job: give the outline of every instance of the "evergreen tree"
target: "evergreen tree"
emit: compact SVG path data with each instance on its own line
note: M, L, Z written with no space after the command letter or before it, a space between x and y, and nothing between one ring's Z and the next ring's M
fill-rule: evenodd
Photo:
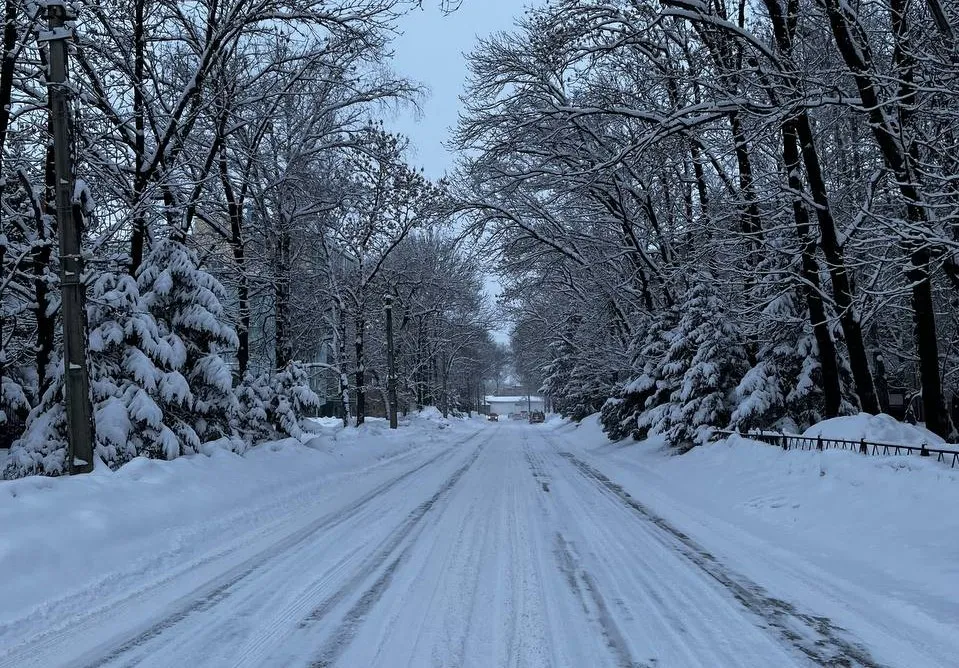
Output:
M145 306L156 322L157 338L144 353L161 372L160 381L150 394L162 411L164 423L176 437L176 453L169 439L164 438L162 455L167 458L196 451L202 442L231 435L231 418L236 408L236 397L233 392L231 371L220 353L237 347L238 341L235 331L227 322L224 307L225 291L219 282L200 267L196 254L174 239L162 239L154 243L137 276L137 283Z
M64 395L63 361L57 352L47 366L47 386L42 395L38 404L32 408L27 417L24 435L13 443L2 473L3 478L10 479L33 475L59 476L67 472L66 460L67 450L66 419Z
M722 300L707 277L694 282L680 309L682 314L677 325L669 334L669 345L661 368L664 382L672 387L668 402L650 413L651 433L664 435L671 444L682 447L706 443L712 428L726 426L734 406L734 390L748 368L743 336L727 313Z
M176 436L164 422L165 416L155 397L163 390L180 384L180 373L159 368L147 352L158 350L161 342L156 322L146 309L136 281L123 270L102 272L94 282L88 303L91 386L91 397L94 404L97 455L114 469L136 456L172 458L180 454Z
M299 363L294 361L277 373L265 373L255 377L248 373L237 391L239 406L235 427L249 443L285 436L304 440L308 435L300 425L300 420L308 414L320 408L320 400L310 387L307 373Z

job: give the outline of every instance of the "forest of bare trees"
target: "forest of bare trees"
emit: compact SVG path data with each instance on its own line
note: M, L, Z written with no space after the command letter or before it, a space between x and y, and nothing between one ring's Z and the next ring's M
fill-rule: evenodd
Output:
M351 424L432 404L447 412L480 408L488 379L503 376L504 354L490 336L498 317L511 319L513 379L543 390L558 411L577 420L598 411L611 438L659 433L678 445L702 443L715 428L800 430L821 419L857 412L891 412L953 437L959 396L959 52L952 6L937 1L874 0L551 0L528 9L513 30L484 39L467 57L471 71L452 144L462 152L458 171L436 182L410 163L408 141L382 123L398 109L416 107L425 91L390 66L400 19L420 3L406 0L79 0L71 4L68 85L74 165L72 219L80 228L87 296L88 366L98 456L113 467L140 455L168 458L199 451L211 441L237 451L278 434L303 437L301 417L324 412ZM4 475L66 472L62 314L49 51L37 32L46 27L45 3L5 0L0 85L0 444L13 444ZM499 315L483 299L491 254L504 287ZM386 303L391 304L395 374L388 369Z
M140 455L173 459L212 441L237 451L276 435L302 436L299 418L330 408L350 424L362 424L370 397L382 397L386 381L383 305L387 294L395 298L397 377L401 411L432 403L446 411L475 406L491 344L479 261L455 243L448 187L431 181L408 162L407 140L384 129L380 119L421 99L420 87L392 70L388 59L399 19L416 4L399 0L96 0L71 3L76 18L69 46L69 93L75 165L74 215L81 225L88 301L89 367L98 456L113 467ZM5 0L0 95L0 430L12 448L4 475L61 474L69 468L66 458L59 265L46 48L35 36L47 24L44 3Z
M821 419L856 412L904 411L939 435L951 436L959 386L959 189L959 48L954 4L897 0L554 0L529 10L513 31L486 39L470 56L471 78L456 142L468 154L456 183L475 230L499 248L508 304L516 320L513 343L521 372L541 383L560 411L578 419L599 410L610 437L659 433L678 445L703 442L714 427L802 429Z

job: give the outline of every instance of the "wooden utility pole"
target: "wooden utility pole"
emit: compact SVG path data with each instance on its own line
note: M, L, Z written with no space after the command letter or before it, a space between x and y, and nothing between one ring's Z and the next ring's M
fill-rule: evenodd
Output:
M68 446L67 469L71 474L93 471L93 424L86 359L87 341L85 301L85 287L82 276L83 266L81 251L80 212L73 207L74 187L69 101L70 93L67 83L67 43L73 36L72 28L66 26L67 6L63 0L47 0L43 4L47 9L48 30L39 32L38 41L48 43L48 98L52 124L56 179L56 208L60 255L62 315L64 343L64 375Z
M393 295L387 294L384 299L384 304L386 323L387 351L387 392L389 404L389 425L391 429L398 429L398 417L397 415L398 407L396 381L396 375L393 334Z

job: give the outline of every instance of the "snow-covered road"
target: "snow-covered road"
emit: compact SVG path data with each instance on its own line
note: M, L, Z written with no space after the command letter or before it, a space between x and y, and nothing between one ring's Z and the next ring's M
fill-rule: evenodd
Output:
M46 628L0 650L0 668L39 666L552 666L561 667L874 666L881 665L859 641L821 615L774 596L748 578L743 564L723 563L577 454L563 435L521 423L486 426L445 446L417 451L334 484L323 484L268 522L236 527L231 540L185 567L169 569L102 602L85 598L87 609L53 610Z

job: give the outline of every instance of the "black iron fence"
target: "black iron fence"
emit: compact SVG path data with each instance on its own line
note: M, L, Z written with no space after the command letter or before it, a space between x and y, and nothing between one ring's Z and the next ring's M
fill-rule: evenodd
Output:
M951 468L959 466L959 450L931 446L924 444L914 446L906 445L872 442L861 439L857 441L821 437L812 437L765 431L741 433L732 431L720 430L713 432L713 441L734 435L788 450L794 449L803 450L816 450L839 449L853 451L865 455L879 456L888 455L905 455L912 454L924 457L935 457L937 461L949 464Z

